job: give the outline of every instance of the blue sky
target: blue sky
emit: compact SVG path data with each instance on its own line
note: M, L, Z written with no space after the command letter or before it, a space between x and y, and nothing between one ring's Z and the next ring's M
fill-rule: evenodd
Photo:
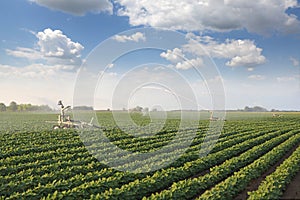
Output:
M175 72L187 79L200 108L212 109L211 93L214 93L207 84L224 88L224 95L227 109L234 109L258 105L271 109L300 110L300 2L295 0L242 1L238 0L192 0L184 1L170 0L153 2L147 1L121 0L112 1L106 0L73 1L51 0L5 0L0 2L0 22L1 26L0 37L0 89L2 93L0 101L8 104L12 100L22 103L48 104L54 108L58 99L63 99L67 104L72 104L76 81L82 63L92 63L91 58L99 48L103 48L103 41L114 42L113 48L149 45L154 39L141 29L136 28L152 27L163 28L182 33L185 38L181 41L175 41L172 48L159 50L141 50L129 53L117 59L103 74L102 85L96 87L101 89L94 97L95 108L102 109L112 106L114 90L125 76L135 78L132 83L128 82L128 88L132 88L136 84L151 77L157 81L169 80L163 83L180 89L184 82L169 75ZM170 92L160 88L161 93L154 91L157 86L145 86L130 98L118 103L122 107L131 107L137 105L152 107L159 102L168 109L176 109L178 106L176 98L172 104ZM217 68L209 77L197 77L193 71L193 66L202 70L209 66ZM166 36L163 42L166 47L173 41ZM93 73L101 72L104 66L93 69ZM119 52L114 49L104 49L104 52ZM179 94L177 90L177 96L190 96L185 93ZM205 50L206 54L201 51L199 45ZM216 65L207 60L208 56ZM93 60L94 64L103 60ZM99 76L94 78L99 82ZM183 92L190 90L182 88ZM137 70L131 75L133 69ZM179 59L180 56L186 60Z

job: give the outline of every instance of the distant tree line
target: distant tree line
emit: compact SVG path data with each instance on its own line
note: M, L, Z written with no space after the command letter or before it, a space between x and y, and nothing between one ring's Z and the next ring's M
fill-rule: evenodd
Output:
M88 110L94 110L92 106L77 106L72 109L74 110L79 110L83 111Z
M258 106L250 107L246 106L244 109L244 111L249 112L266 112L269 111L265 108Z
M267 112L269 111L265 108L258 106L251 107L247 106L246 105L244 109L239 109L236 111L249 112Z
M4 103L0 103L0 112L4 112L8 111L13 112L19 112L36 111L52 111L52 109L47 105L41 105L23 104L18 104L14 101L12 101L7 107Z

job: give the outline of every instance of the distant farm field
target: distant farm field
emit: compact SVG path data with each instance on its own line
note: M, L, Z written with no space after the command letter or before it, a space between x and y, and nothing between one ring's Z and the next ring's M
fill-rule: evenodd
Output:
M137 174L115 170L101 163L90 154L79 137L78 130L73 129L61 130L52 130L53 124L44 122L57 120L57 115L52 113L0 113L0 199L249 199L272 199L287 198L300 199L300 113L293 112L280 113L281 117L272 117L272 113L256 113L234 112L227 113L226 119L222 133L212 151L206 157L199 157L199 152L209 124L209 113L203 112L200 117L199 126L187 131L194 131L196 135L190 147L181 157L165 168L153 172ZM159 149L168 143L178 131L178 125L180 118L176 112L170 113L167 122L162 131L147 138L138 138L120 131L113 121L113 115L109 112L98 112L97 116L100 120L105 133L111 141L123 149L140 152L153 151ZM137 114L132 116L135 123L143 125L149 123L150 118Z

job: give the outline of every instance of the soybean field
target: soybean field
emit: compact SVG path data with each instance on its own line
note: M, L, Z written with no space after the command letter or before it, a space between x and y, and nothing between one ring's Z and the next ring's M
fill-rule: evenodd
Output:
M169 165L158 170L145 173L133 173L114 169L98 161L87 149L80 137L79 130L75 129L66 129L52 130L52 124L45 122L57 119L57 115L52 113L0 113L0 199L162 199L282 199L287 198L300 199L300 113L282 113L280 117L272 117L272 113L242 113L234 112L228 113L221 135L217 138L210 138L217 142L207 156L199 156L209 123L208 114L204 113L199 122L199 126L191 128L185 132L195 132L196 136L187 150L177 159ZM98 112L97 117L102 120L102 126L107 138L120 148L135 152L151 152L159 149L168 144L178 133L178 125L180 118L170 115L161 131L147 137L136 137L121 131L113 121L112 112ZM136 113L133 117L136 123L143 125L149 123L149 118Z

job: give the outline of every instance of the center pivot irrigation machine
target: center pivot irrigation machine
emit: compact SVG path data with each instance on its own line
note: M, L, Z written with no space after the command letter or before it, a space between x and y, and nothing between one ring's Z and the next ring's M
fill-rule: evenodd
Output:
M99 126L93 125L93 117L89 123L81 121L78 121L72 120L70 115L65 115L66 111L71 109L71 106L64 106L61 100L58 103L61 109L61 113L58 115L58 119L56 122L54 121L47 121L48 123L58 123L55 125L53 125L53 129L61 129L78 128L100 128Z

